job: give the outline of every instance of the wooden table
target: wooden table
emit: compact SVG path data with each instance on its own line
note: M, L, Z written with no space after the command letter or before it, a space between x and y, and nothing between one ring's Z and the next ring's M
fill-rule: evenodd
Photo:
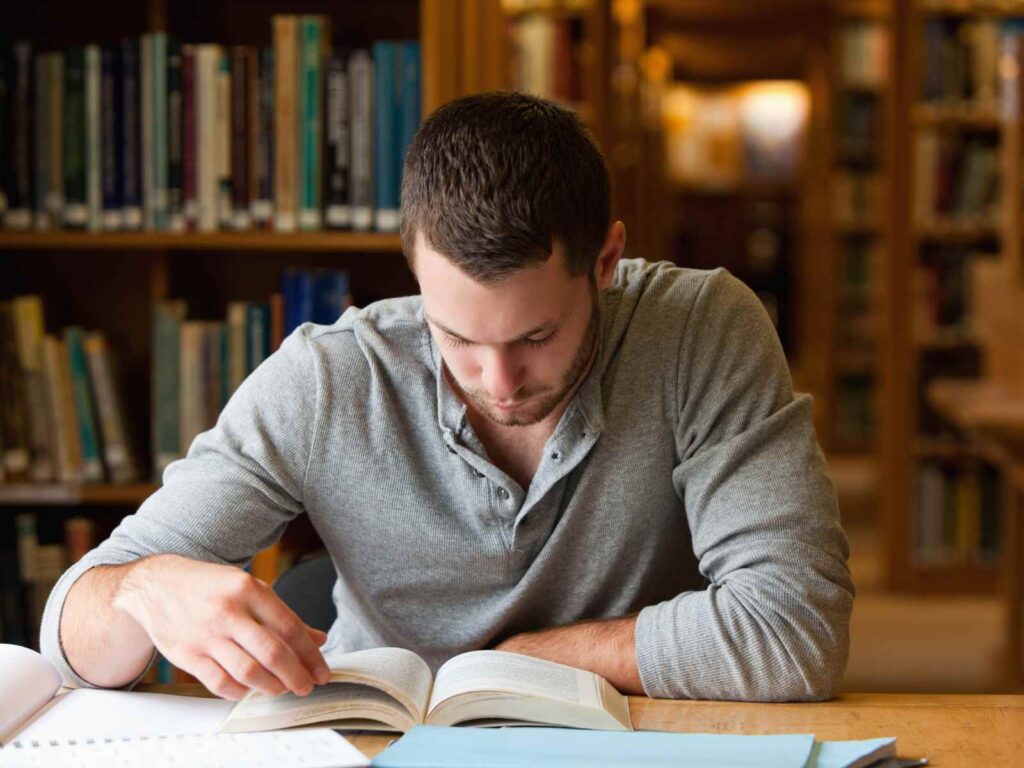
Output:
M1024 695L846 694L826 703L770 704L654 700L641 697L629 697L633 723L636 729L687 732L760 734L813 733L821 740L844 740L896 736L900 757L928 757L932 766L956 768L1024 766ZM396 735L358 735L350 740L370 757L381 751ZM146 691L205 695L205 689L196 685L151 685L138 687Z

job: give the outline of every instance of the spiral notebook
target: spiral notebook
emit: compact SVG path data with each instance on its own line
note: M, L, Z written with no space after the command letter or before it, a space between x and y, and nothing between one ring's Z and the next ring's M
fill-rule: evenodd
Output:
M298 768L368 766L369 760L341 736L327 729L222 736L215 733L234 703L217 699L119 691L82 689L60 692L61 677L51 664L39 654L25 647L0 644L0 766L11 767L66 765L100 766L145 765L149 768L198 765L294 766Z

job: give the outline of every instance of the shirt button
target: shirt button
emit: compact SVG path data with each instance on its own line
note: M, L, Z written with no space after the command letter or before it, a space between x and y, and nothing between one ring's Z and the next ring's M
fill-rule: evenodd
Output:
M562 458L562 453L558 451L556 451L551 454L551 458L555 461L560 461Z
M500 487L497 492L499 497L503 500L507 500L510 494L504 487Z

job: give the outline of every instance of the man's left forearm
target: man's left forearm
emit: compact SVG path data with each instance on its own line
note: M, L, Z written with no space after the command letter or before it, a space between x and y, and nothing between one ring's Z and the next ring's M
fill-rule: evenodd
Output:
M601 676L624 694L645 695L637 666L634 634L636 615L623 618L587 621L555 628L515 635L496 646L495 650L508 651L544 659L591 671Z

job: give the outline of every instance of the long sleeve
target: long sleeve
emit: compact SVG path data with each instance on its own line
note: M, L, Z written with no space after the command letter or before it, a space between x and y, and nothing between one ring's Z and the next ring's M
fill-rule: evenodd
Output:
M814 433L809 395L794 396L785 358L768 317L752 292L722 270L708 277L685 324L679 350L677 453L679 460L672 483L684 504L700 572L710 582L706 590L685 593L640 612L636 629L637 661L644 688L653 697L747 700L813 700L830 697L846 666L854 588L847 565L848 545L840 525L834 489Z
M165 470L163 486L142 504L139 510L122 521L108 539L63 574L48 599L41 626L41 650L71 686L88 686L68 664L59 639L60 616L67 594L75 581L89 569L101 565L124 564L156 553L177 553L194 559L243 566L256 552L277 540L290 520L303 511L304 487L318 404L317 362L305 328L301 328L245 380L224 409L214 428L196 437L186 456Z

